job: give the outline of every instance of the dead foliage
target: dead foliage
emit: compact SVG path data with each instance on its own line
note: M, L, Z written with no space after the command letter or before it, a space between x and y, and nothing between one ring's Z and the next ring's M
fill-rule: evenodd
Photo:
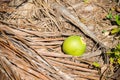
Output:
M97 2L95 1L96 4L93 4L92 0L87 4L86 5L83 1L75 0L68 1L66 0L65 1L59 0L22 0L24 1L18 0L8 0L7 2L5 1L0 2L7 7L0 7L0 76L2 80L95 80L104 79L105 77L104 72L107 68L108 65L104 65L104 60L101 58L104 57L107 61L107 57L101 56L104 51L105 53L106 49L110 48L110 45L114 45L118 42L114 42L110 44L106 44L108 43L112 41L113 41L113 37L104 35L100 32L106 24L106 23L101 26L103 27L100 27L101 24L95 24L97 23L101 23L97 20L95 20L96 16L89 17L92 13L93 11L97 16L97 9L99 13L105 13L100 18L105 16L106 12L100 6L99 8ZM70 36L71 35L80 35L84 37L87 44L87 49L85 54L81 57L75 57L68 55L64 54L61 50L61 46L63 42L66 37ZM97 60L101 63L100 69L93 68L92 63ZM84 16L84 14L80 16L79 14L82 9L78 9L81 5L83 8L83 4L84 6L86 11L82 11L87 14L89 15L85 17ZM89 11L88 6L92 8L92 12ZM91 22L95 22L94 23L90 25ZM84 18L87 18L87 20L84 20ZM92 26L96 26L95 28ZM91 4L90 6L88 5Z

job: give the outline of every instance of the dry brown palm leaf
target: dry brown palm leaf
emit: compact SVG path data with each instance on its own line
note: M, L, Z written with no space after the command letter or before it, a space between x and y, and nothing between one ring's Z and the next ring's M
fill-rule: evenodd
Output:
M42 57L41 59L42 51L38 53L33 49L29 45L31 44L27 42L24 38L25 37L18 36L17 31L15 34L14 29L8 28L8 26L2 25L1 25L0 29L1 31L0 46L1 44L2 56L0 56L4 58L1 58L3 61L4 62L4 59L6 64L8 67L11 65L15 67L15 66L19 69L25 72L25 74L27 73L31 75L32 76L39 78L44 78L46 74L47 75L49 75L45 78L50 77L50 73L53 73L52 76L57 79L59 75L59 79L61 76L64 80L68 79L72 80L74 79L69 76L73 74L70 74L68 75L60 70L59 70L58 66L63 64L64 63L61 63L65 61L59 60L55 62L54 61L53 63L54 59L52 61L48 59L47 58L47 63ZM66 68L73 69L75 70L74 74L76 74L76 70L80 70L81 72L81 70L87 72L87 71L89 72L93 71L93 73L97 73L97 71L85 68L77 67L77 65L83 65L81 64L77 64L69 62L64 62L66 63L65 64L67 63L71 65L65 65L63 66ZM9 74L13 74L13 72L9 71L11 72L7 72L12 79L13 77ZM94 78L90 78L93 77L91 76L93 75L89 75L90 77L88 78L94 79ZM6 66L2 64L4 63L2 63L1 63L3 68ZM48 71L44 74L41 73L43 73L45 72L43 71ZM51 63L54 66L52 67L51 68ZM38 77L38 75L41 75L41 77ZM10 65L7 64L8 61ZM73 57L68 57L68 58L72 58ZM16 73L19 74L21 77L20 73ZM8 31L5 30L7 29ZM25 66L23 65L26 64ZM13 67L12 69L14 70ZM56 38L55 40L57 40ZM47 51L46 53L48 53ZM63 56L65 56L64 54ZM65 57L67 58L67 56ZM49 60L49 64L48 62ZM60 64L59 63L59 62L60 61ZM11 69L10 67L9 69ZM19 72L21 72L20 70ZM94 75L95 78L96 79L96 78ZM20 78L19 76L18 78ZM86 78L85 76L84 78ZM4 57L5 56L7 57ZM73 65L75 66L72 66ZM16 69L15 70L16 72Z
M14 44L9 43L11 44L8 44L4 42L0 42L1 50L1 56L0 60L1 59L0 63L5 72L9 74L7 75L10 79L15 80L21 80L22 76L24 77L22 78L28 78L23 76L26 76L26 73L32 77L34 78L35 77L39 78L37 79L41 78L46 80L48 78L44 76L46 75L42 75L44 74L38 71L36 72L35 64L31 61L32 59L31 58L28 58L29 56L30 55L24 56L25 55L22 50L22 52L21 54L18 49L18 52L17 49L12 45ZM24 73L25 71L25 74L20 74L20 73ZM22 55L20 55L22 54L24 54ZM31 59L31 60L28 60L30 59ZM31 65L32 63L32 67ZM10 45L12 46L9 46ZM25 64L27 65L24 65ZM16 69L17 68L19 69ZM21 71L22 69L22 72Z
M53 9L53 5L51 9L51 5L57 1L47 0L28 0L27 2L17 7L18 8L5 19L0 21L1 22L0 29L0 64L1 68L0 69L6 74L8 78L13 79L19 80L23 79L28 80L34 80L32 79L39 80L39 79L46 80L82 80L80 79L86 80L90 79L95 80L99 80L99 74L97 70L93 69L93 66L91 69L91 65L92 61L89 65L89 62L86 64L87 61L83 61L87 58L89 59L89 58L100 55L102 51L98 50L95 53L93 50L92 56L90 53L83 56L84 60L80 60L75 57L68 55L64 54L61 50L61 46L64 39L68 36L76 34L85 36L76 28L72 26L75 26L65 22L67 21L71 21L71 18L67 17L68 20L64 20L59 13L57 14ZM76 24L77 27L79 22L79 20ZM61 16L57 18L57 15ZM57 4L57 6L62 7ZM77 22L75 21L73 20L73 22ZM90 48L92 48L91 45ZM54 7L56 6L55 4ZM62 16L64 15L63 13Z
M22 70L30 74L34 75L39 78L45 79L46 80L47 78L47 77L45 78L45 74L49 76L51 75L50 73L55 74L51 76L54 76L52 77L58 78L58 75L65 79L68 78L72 80L73 80L73 79L66 75L63 76L65 77L61 76L66 73L64 73L55 67L51 66L51 64L42 57L41 54L39 54L27 44L26 44L24 39L23 41L21 37L14 36L16 35L14 32L14 35L8 36L3 32L7 32L6 31L2 31L2 26L1 28L2 38L0 38L1 39L1 43L0 43L2 51L1 53L4 54L4 55L5 57L6 55L7 57L8 61L6 61L16 66ZM43 74L40 72L44 71L42 72L44 73L45 69L48 73ZM10 75L9 75L9 76L13 77ZM11 33L6 33L9 34ZM4 61L3 58L2 60ZM7 50L8 48L8 52ZM6 54L5 56L5 52ZM8 57L7 55L9 55ZM8 66L10 66L9 64ZM8 73L10 73L9 71ZM25 64L27 65L24 65ZM3 67L4 69L4 66Z

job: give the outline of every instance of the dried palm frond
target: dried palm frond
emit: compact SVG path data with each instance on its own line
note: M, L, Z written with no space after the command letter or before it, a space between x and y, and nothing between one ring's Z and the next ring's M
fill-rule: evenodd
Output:
M91 68L90 65L92 65L92 62L85 60L85 61L81 58L79 59L75 57L68 55L63 54L61 50L61 46L66 36L74 35L76 34L85 36L78 28L74 27L75 25L69 23L69 20L63 19L60 13L55 13L55 12L51 6L54 2L59 2L57 3L61 4L59 0L53 1L55 0L23 0L23 2L20 1L20 0L16 0L21 4L17 5L17 6L15 10L11 12L7 12L9 13L8 17L4 17L4 19L0 21L0 67L1 75L3 78L5 77L10 80L41 80L85 80L89 79L94 80L99 80L99 71L96 70ZM90 39L86 38L89 42L88 46L92 44L93 47L94 43L91 41L90 43ZM95 56L93 50L92 56L88 57L90 54L87 55L87 59L88 58ZM101 55L101 51L96 51L97 55ZM12 1L9 5L14 5ZM91 45L90 50L92 49ZM85 59L85 56L82 57Z
M1 57L0 59L1 69L4 70L8 78L14 80L22 80L20 79L30 80L34 79L39 80L39 79L46 80L52 80L57 79L64 80L68 79L70 80L74 80L74 78L77 78L78 74L83 74L82 78L98 79L96 74L98 74L99 73L95 70L88 69L88 65L82 64L77 63L59 59L60 58L65 58L68 60L73 57L62 54L59 55L59 54L55 52L53 53L52 51L48 52L47 50L44 50L50 47L46 47L48 46L54 46L54 47L62 44L61 41L61 40L65 40L63 38L59 38L51 39L50 38L46 39L41 39L41 37L31 37L31 38L26 36L29 35L30 36L34 35L35 36L36 33L32 34L25 32L20 31L22 30L16 30L16 29L9 26L3 25L1 25L0 28L0 34L1 32L0 41L0 49L1 47L0 56ZM33 43L34 41L34 44L31 44L30 39L35 40L31 42ZM52 56L51 56L47 53L54 54L56 55ZM71 69L75 71L72 73L71 74ZM58 41L59 43L57 44L54 42ZM58 57L58 59L54 59L54 57ZM47 45L46 42L47 40L49 44ZM89 72L94 73L92 74L88 74ZM84 74L88 75L90 77L85 76ZM49 42L49 41L52 43L51 45ZM78 71L83 71L81 72L76 72ZM52 47L50 48L51 50L52 48ZM38 40L39 38L40 40ZM39 41L39 43L37 42ZM45 40L45 44L44 42ZM67 69L68 67L68 71ZM29 79L28 77L29 75ZM59 57L60 56L62 57Z

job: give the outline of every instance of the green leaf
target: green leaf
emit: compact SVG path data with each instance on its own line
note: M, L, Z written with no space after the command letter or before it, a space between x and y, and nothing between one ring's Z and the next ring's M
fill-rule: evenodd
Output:
M110 56L115 53L111 51L107 51L106 53Z
M120 58L118 58L117 61L120 66Z
M119 32L120 32L120 28L113 28L111 32L111 34L115 34Z
M108 32L107 31L107 30L103 30L102 33Z
M110 58L109 59L110 63L113 64L117 65L118 63L120 66L120 43L118 43L116 47L111 49L112 50L107 51L107 55L108 54Z
M100 66L101 65L97 62L93 62L93 66L97 67L98 69Z
M120 43L119 43L116 48L120 51Z
M107 16L105 16L109 19L112 19L112 14L111 10Z
M114 63L114 58L110 57L110 63Z
M120 25L120 16L119 15L115 15L115 20L118 25Z
M90 1L88 0L83 0L83 2L88 3Z
M116 58L120 57L120 52L118 50L117 52L116 50L115 55Z

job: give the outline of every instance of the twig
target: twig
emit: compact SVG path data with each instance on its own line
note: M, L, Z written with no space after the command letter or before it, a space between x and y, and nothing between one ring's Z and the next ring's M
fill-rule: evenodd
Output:
M97 56L101 54L101 51L99 50L96 51L91 53L92 52L88 53L82 55L84 56L81 56L82 59L86 59Z
M40 50L41 53L40 54L44 56L51 57L64 58L72 58L74 56L67 55L60 53L62 54L51 52L41 52ZM38 52L39 52L39 51L38 51Z
M99 80L99 75L89 73L77 71L73 71L72 73L76 75L79 75L82 79L83 78L93 80ZM77 77L78 76L76 76L76 77Z
M57 59L53 58L48 58L48 59L61 63L69 65L78 66L79 67L88 68L88 65L80 63L77 63L65 60L59 59L55 58Z

